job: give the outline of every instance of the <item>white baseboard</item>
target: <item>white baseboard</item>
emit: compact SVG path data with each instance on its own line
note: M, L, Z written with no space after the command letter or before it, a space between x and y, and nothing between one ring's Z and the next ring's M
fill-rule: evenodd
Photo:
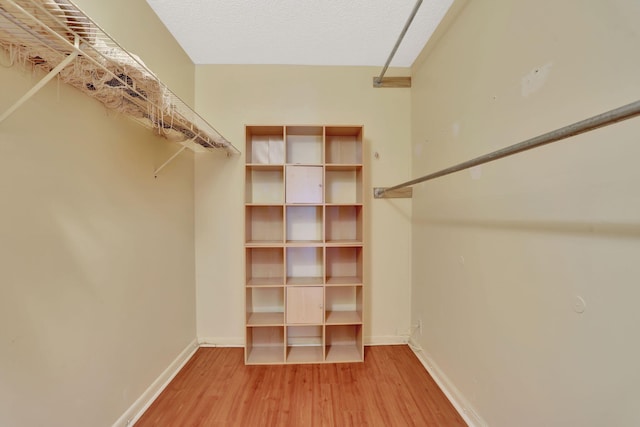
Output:
M199 346L204 347L244 347L244 337L199 337L198 342Z
M166 387L175 376L190 359L199 347L197 341L193 340L176 358L145 391L123 414L113 425L113 427L118 427L133 426L136 422Z
M390 345L407 344L408 340L406 336L391 335L393 336L377 336L365 337L364 341L366 346L385 345Z
M244 347L244 338L230 337L202 337L198 339L199 346L204 347ZM391 335L393 336L381 336L365 337L365 346L380 345L390 345L407 344L408 340L408 336Z
M470 403L447 376L432 359L428 353L423 349L411 338L408 343L410 347L437 384L467 424L470 427L487 427L488 425L478 414Z

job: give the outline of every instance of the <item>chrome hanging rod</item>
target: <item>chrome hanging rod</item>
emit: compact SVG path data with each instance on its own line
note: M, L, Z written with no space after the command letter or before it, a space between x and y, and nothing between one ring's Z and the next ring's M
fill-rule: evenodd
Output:
M417 1L396 42L379 76L374 79L374 86L379 87L382 83L383 78L393 58L403 39L411 24L421 5L423 0L417 0Z
M374 198L392 197L391 193L397 190L463 170L548 144L555 142L635 117L640 115L640 100L634 102L549 132L478 157L433 173L387 188L381 187L374 188Z

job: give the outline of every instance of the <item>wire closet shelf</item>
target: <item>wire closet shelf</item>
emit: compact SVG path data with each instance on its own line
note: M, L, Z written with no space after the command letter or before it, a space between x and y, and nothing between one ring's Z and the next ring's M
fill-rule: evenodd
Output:
M11 64L19 63L47 73L42 84L55 77L75 87L87 95L97 99L107 107L130 117L167 139L178 142L195 151L206 151L221 148L234 155L240 151L235 147L175 94L134 54L124 49L74 4L68 0L0 0L0 46L6 53ZM34 88L0 117L0 122L14 111L40 87Z

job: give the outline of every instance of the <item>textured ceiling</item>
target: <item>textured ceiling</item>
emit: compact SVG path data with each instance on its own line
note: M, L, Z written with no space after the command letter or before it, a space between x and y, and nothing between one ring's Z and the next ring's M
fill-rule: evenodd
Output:
M415 4L414 0L153 0L146 0L190 57L195 64L286 64L309 65L362 65L383 66ZM424 0L391 65L403 67L411 66L450 6L453 0Z

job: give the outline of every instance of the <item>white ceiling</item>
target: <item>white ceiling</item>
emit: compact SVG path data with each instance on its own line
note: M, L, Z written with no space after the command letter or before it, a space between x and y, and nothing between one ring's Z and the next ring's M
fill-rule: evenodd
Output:
M414 0L183 0L146 0L190 57L195 64L270 64L383 66L415 4ZM424 0L391 65L403 67L411 66L450 6L453 0Z

